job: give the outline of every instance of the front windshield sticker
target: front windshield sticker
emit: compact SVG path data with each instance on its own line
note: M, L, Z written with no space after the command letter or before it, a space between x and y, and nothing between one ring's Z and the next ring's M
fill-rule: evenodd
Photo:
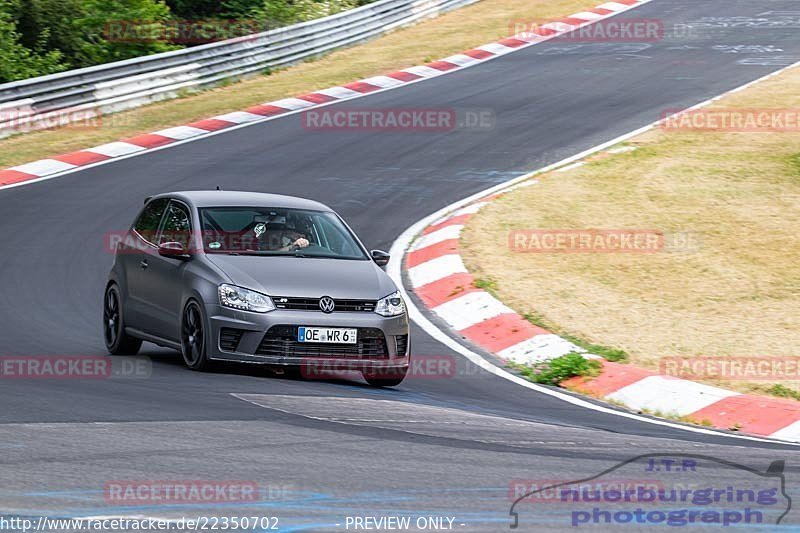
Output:
M257 238L260 238L262 234L266 233L266 226L264 223L260 223L255 226L253 230Z

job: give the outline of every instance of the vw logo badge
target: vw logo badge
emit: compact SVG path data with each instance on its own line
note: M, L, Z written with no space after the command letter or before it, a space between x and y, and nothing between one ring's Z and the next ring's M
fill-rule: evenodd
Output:
M335 307L335 303L333 299L327 296L323 296L319 302L319 306L322 311L326 313L330 313L334 311Z

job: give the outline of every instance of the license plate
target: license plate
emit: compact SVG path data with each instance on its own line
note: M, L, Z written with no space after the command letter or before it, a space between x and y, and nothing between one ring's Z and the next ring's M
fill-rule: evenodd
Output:
M303 327L298 327L298 342L305 343L326 343L349 344L357 344L357 329L333 328Z

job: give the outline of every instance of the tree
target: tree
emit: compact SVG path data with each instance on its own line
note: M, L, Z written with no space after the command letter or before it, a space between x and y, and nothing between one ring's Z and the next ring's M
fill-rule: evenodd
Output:
M162 0L81 0L84 15L75 20L75 25L86 36L78 54L82 65L92 65L132 58L180 48L168 43L170 35L165 24L170 18L170 8Z
M23 45L20 41L20 35L17 31L11 12L12 7L7 0L0 0L0 83L4 83L57 72L66 69L66 65L62 61L62 56L57 50L43 53L36 53Z
M14 16L17 30L20 34L20 43L30 50L42 53L52 51L59 51L69 67L85 65L80 56L85 40L80 30L75 24L75 19L83 15L84 10L80 0L11 0L10 5Z
M331 15L360 5L358 0L262 0L261 6L253 9L251 13L267 28L278 27Z
M175 18L186 20L199 20L218 17L223 11L223 3L218 0L165 0L169 7Z

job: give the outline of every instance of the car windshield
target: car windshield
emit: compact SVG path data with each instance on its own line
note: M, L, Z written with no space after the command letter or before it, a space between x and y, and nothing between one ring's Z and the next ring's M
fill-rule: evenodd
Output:
M336 214L329 212L294 209L265 207L212 207L199 209L205 253L256 255L280 255L301 257L364 260L369 258L353 235Z

